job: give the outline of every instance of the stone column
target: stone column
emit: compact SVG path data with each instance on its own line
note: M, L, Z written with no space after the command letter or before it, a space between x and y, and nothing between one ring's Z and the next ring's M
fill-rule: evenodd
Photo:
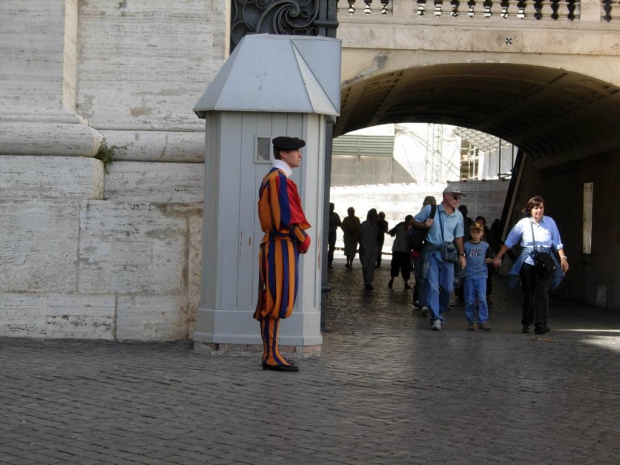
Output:
M5 0L0 6L0 14L3 18L3 45L0 51L0 60L3 64L0 73L3 83L0 87L0 155L95 156L102 137L75 113L77 69L77 42L78 0L33 0L26 2L19 0Z

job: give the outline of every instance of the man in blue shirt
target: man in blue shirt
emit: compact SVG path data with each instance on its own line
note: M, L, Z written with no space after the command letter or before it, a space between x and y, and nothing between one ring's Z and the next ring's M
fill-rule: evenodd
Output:
M455 264L457 260L463 270L466 265L463 240L464 232L464 220L462 214L457 210L457 206L463 194L460 188L450 184L443 192L443 201L438 205L435 219L429 218L431 209L430 205L424 207L414 218L414 227L421 229L429 229L422 255L423 276L426 280L426 298L431 314L430 319L432 330L441 331L444 320L443 314L448 308L454 285ZM451 255L445 250L456 247L458 256Z

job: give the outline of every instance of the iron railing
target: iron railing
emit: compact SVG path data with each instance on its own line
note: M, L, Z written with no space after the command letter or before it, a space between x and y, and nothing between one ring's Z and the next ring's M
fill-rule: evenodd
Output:
M230 50L232 51L245 35L263 33L282 35L318 36L335 37L335 33L338 23L336 19L336 0L232 0L231 7L231 19Z

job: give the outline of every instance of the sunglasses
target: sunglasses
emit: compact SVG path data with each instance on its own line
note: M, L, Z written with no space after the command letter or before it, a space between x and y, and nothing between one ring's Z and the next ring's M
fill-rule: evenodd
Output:
M456 195L451 195L451 196L453 199L454 200L458 201L460 200L460 196Z

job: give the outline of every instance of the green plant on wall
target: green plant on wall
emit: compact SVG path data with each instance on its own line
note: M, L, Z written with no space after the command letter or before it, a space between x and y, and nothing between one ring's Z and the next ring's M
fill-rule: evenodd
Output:
M119 146L115 145L108 146L105 137L101 142L101 143L95 156L95 158L100 160L104 163L105 172L108 173L109 164L110 165L114 162L115 156L118 151L126 149L127 145L123 146Z

